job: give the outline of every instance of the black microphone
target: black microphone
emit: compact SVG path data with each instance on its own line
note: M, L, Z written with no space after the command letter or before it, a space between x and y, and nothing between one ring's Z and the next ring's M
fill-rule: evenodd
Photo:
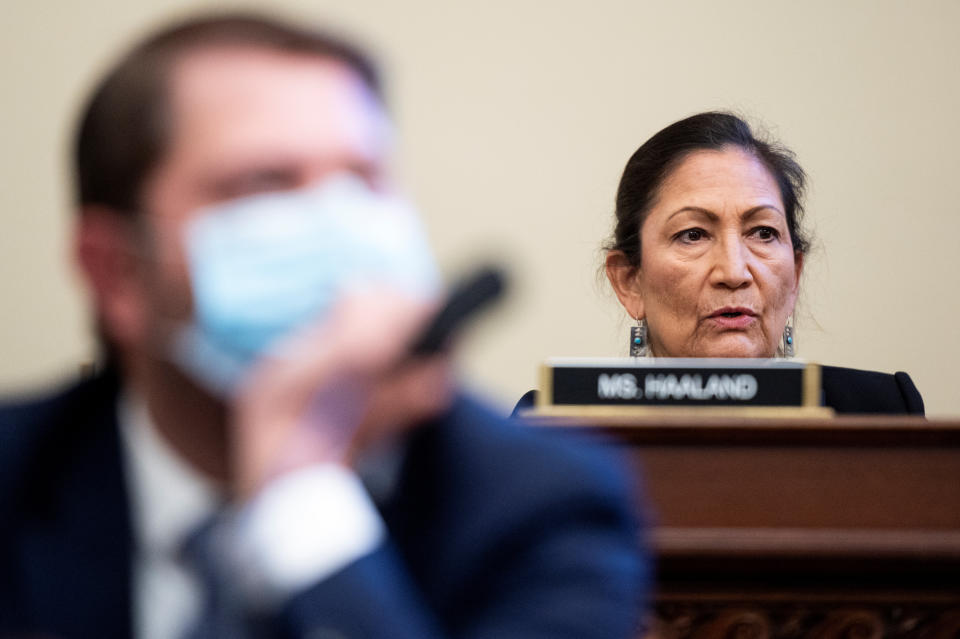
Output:
M410 349L411 356L429 356L443 351L467 322L490 308L502 298L507 287L506 276L501 268L487 264L451 286L444 304L413 343Z

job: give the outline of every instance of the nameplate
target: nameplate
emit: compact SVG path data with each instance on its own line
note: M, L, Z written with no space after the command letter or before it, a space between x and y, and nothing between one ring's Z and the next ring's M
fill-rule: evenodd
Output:
M541 386L535 412L558 414L596 414L606 412L614 414L621 411L581 410L592 408L680 407L687 408L819 408L821 391L819 366L801 361L772 359L618 358L553 358L544 363L541 373Z

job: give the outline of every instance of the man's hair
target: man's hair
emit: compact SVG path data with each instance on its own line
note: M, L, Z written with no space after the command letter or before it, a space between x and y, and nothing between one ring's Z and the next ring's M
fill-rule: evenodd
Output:
M373 63L361 50L330 34L295 26L277 19L249 13L230 13L193 18L161 29L136 46L108 71L93 92L81 117L74 142L75 202L79 207L92 204L105 206L131 216L139 209L142 184L162 158L170 141L172 124L169 114L169 76L176 62L198 50L221 47L247 47L330 59L342 63L358 74L378 98L383 99L378 73Z

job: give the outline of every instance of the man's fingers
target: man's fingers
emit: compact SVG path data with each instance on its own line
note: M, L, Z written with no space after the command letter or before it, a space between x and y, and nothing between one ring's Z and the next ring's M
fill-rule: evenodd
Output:
M241 494L250 494L272 475L310 462L345 461L348 451L355 451L440 412L447 405L451 391L449 366L445 358L412 359L408 349L433 313L435 305L399 296L391 292L371 290L345 298L323 322L304 330L282 343L258 363L245 381L236 401L234 454Z

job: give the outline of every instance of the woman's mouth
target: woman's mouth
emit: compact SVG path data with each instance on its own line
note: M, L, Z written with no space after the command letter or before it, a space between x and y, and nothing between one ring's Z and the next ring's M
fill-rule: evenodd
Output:
M726 330L742 330L752 325L757 319L756 313L749 308L741 307L724 307L713 312L707 319L717 327Z

